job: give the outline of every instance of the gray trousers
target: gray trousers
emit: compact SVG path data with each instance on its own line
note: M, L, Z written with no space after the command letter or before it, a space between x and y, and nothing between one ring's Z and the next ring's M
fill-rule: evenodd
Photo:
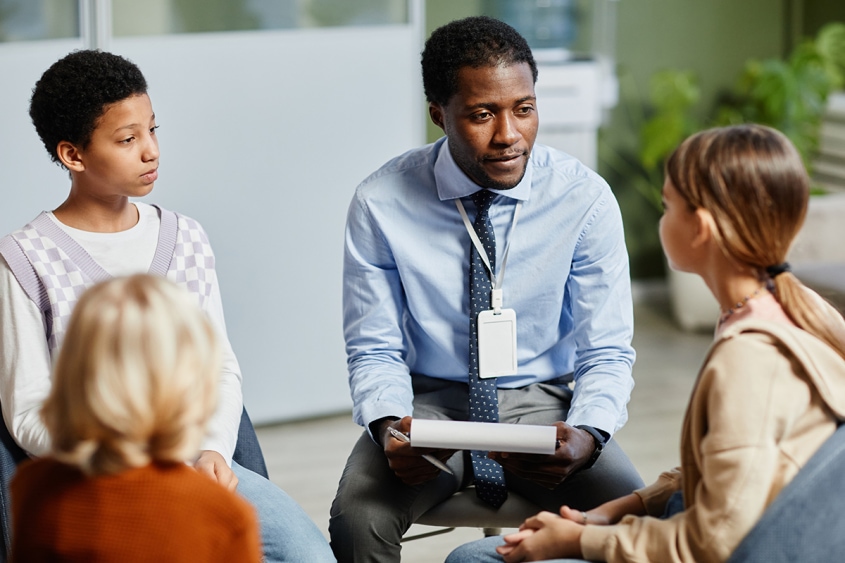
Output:
M472 466L467 452L458 452L447 461L455 476L442 473L435 479L419 486L406 486L391 471L382 450L365 431L355 445L344 469L332 507L329 528L332 549L339 563L354 562L400 562L401 537L421 514L472 483ZM557 511L563 503L584 511L609 500L623 496L644 485L630 460L612 439L592 469L573 474L555 489L551 490L505 472L509 490L515 491L547 510ZM567 419L572 393L568 386L543 383L517 389L498 389L500 423L550 424ZM468 389L466 384L414 375L413 379L414 391L414 416L423 419L468 420Z

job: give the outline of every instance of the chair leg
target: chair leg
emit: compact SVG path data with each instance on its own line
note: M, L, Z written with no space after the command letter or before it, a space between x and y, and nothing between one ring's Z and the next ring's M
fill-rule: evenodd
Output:
M486 527L488 528L483 528L482 531L485 537L496 536L501 535L502 528L490 527Z
M401 539L402 543L415 540L422 539L450 532L456 529L453 527L448 527L428 532L418 534L410 536L406 536Z

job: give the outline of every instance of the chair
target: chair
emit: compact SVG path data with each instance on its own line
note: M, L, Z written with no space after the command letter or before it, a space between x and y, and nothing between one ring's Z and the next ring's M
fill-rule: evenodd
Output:
M6 563L11 543L11 512L9 492L9 483L15 472L17 465L28 458L27 454L21 449L11 436L5 424L0 419L0 528L2 532L0 536L0 563Z
M813 456L767 509L760 520L743 540L731 556L727 563L783 563L799 561L828 562L841 562L845 553L845 508L842 501L845 496L845 425L841 425Z
M414 523L444 528L440 530L405 537L402 541L406 542L448 532L458 527L474 527L482 529L485 536L499 535L502 528L518 528L525 519L543 510L513 491L509 491L508 499L498 510L478 499L473 486L456 493L448 499L428 510Z
M0 535L0 563L7 562L11 541L11 511L9 497L9 484L19 463L28 458L27 454L21 449L11 436L5 424L0 421L0 527L3 531ZM268 474L264 457L253 426L245 408L242 413L238 434L238 438L233 459L242 466L268 479Z
M268 472L263 454L254 427L248 414L244 406L238 432L238 437L235 450L233 454L233 460L243 467L252 471L258 474L269 480Z

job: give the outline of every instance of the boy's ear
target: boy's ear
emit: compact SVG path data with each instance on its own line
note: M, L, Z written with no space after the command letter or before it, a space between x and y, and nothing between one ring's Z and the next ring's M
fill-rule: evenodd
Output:
M75 145L67 141L60 141L57 147L57 155L62 164L69 170L73 172L80 172L84 170L84 165L81 158L81 153Z
M441 105L430 101L429 106L429 112L430 118L434 124L440 128L445 131L444 123L443 118L444 110Z
M692 242L693 248L701 247L713 238L713 230L715 226L711 213L705 209L701 208L697 208L694 213L695 229L695 233Z

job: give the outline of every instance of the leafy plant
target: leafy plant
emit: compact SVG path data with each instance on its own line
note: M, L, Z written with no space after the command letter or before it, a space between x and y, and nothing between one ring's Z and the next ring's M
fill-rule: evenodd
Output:
M643 193L658 209L662 209L659 189L662 184L662 166L665 159L683 139L701 128L700 124L693 116L691 110L700 100L700 91L693 72L663 71L655 74L651 79L650 100L654 108L654 114L641 125L639 133L640 139L639 161L648 177L649 186L658 186L656 193L653 189Z
M699 107L701 96L697 78L692 71L668 70L655 73L650 80L646 106L637 101L641 96L623 98L623 107L631 126L621 131L612 146L600 137L600 156L612 185L624 185L634 190L615 190L625 217L626 242L631 256L632 277L663 276L665 265L655 225L662 210L661 196L664 161L675 147L691 134L708 127L747 122L763 123L783 131L799 149L809 170L818 145L820 124L828 96L832 91L845 85L845 23L832 23L821 29L815 38L802 41L786 59L749 60L732 88L721 96L711 112ZM636 92L638 87L632 76L621 69L620 80L628 91Z
M845 85L845 23L831 23L822 28L814 39L805 40L794 49L787 59L749 60L732 90L724 94L710 116L700 121L694 117L693 111L699 99L697 80L690 71L665 71L657 73L651 79L649 101L652 108L651 114L639 127L638 162L648 183L637 188L651 203L659 206L663 161L687 135L708 127L751 122L767 125L779 130L789 137L801 154L809 172L812 168L812 160L818 148L820 128L828 97L831 92Z

